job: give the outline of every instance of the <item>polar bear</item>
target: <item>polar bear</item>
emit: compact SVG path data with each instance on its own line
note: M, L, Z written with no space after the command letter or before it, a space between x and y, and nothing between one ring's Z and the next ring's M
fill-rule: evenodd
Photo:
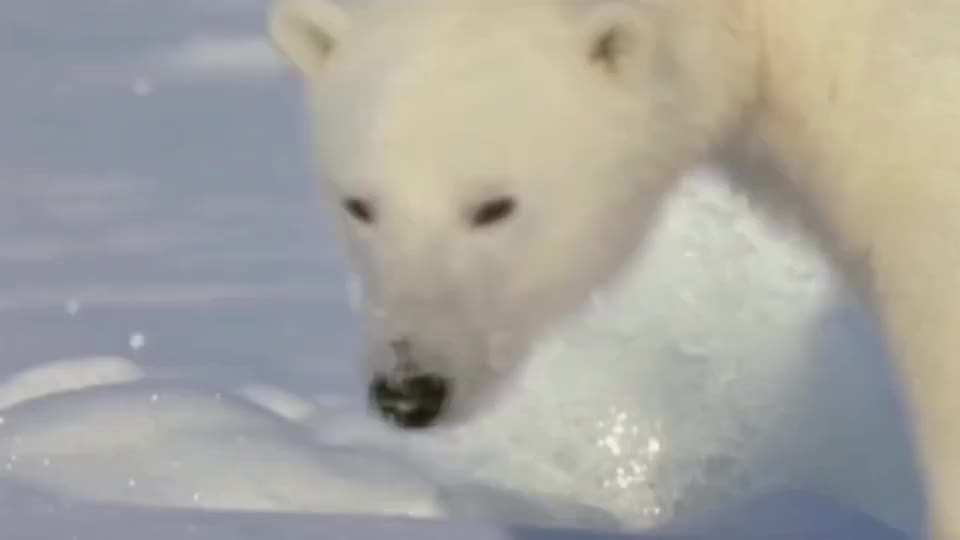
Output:
M960 184L960 70L960 2L723 0L370 0L337 4L327 0L279 0L271 10L269 26L275 45L306 79L317 164L368 300L373 341L370 396L382 415L407 429L446 424L474 413L502 388L544 326L581 305L593 289L610 279L642 243L661 200L688 168L707 160L728 165L749 184L783 186L834 258L876 307L894 349L926 469L932 534L939 539L960 540L960 361Z

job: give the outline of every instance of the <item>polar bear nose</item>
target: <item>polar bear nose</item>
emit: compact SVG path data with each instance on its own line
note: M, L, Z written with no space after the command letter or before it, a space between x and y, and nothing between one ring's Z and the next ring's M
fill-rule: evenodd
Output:
M412 429L427 427L434 423L444 409L449 392L449 383L445 378L433 375L425 374L423 375L414 375L401 378L389 378L380 374L374 377L369 388L369 396L373 405L385 419L403 428Z

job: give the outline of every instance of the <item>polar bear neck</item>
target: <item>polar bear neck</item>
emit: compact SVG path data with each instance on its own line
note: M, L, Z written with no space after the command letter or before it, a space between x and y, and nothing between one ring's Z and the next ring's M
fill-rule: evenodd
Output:
M806 217L829 222L822 226L846 228L845 224L836 221L840 215L856 215L848 208L837 208L839 197L834 185L828 182L812 182L813 178L837 178L851 175L850 148L858 142L857 130L861 122L850 115L862 114L864 65L869 51L877 46L864 37L872 35L881 3L874 0L852 0L840 4L826 0L811 0L799 4L791 0L727 0L737 8L727 10L742 17L744 56L750 63L740 73L752 88L739 90L749 99L741 100L736 136L724 138L719 149L723 159L735 158L739 175L750 174L742 161L764 162L745 182L752 184L786 183L803 198L815 215ZM839 237L849 236L852 231L844 231Z

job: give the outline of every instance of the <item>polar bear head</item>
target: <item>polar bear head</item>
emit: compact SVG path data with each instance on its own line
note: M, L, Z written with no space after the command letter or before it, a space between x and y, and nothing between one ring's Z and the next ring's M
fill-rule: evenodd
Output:
M372 336L370 396L385 417L404 427L420 427L467 416L504 385L544 326L575 307L620 267L639 243L663 192L718 131L727 101L713 54L718 43L679 23L668 2L620 0L368 0L339 4L323 0L281 0L271 12L270 31L276 46L306 80L314 156L324 182L324 199L332 204L369 305Z

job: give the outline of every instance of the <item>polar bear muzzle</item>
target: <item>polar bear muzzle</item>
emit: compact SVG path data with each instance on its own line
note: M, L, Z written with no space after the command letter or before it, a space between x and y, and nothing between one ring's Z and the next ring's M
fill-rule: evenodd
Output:
M369 387L369 397L372 407L386 420L405 429L413 429L429 427L440 417L446 407L450 393L451 383L447 378L433 374L417 372L415 367L410 362L410 343L406 340L398 340L391 343L391 349L403 368L399 374L384 375L380 374L374 375Z

